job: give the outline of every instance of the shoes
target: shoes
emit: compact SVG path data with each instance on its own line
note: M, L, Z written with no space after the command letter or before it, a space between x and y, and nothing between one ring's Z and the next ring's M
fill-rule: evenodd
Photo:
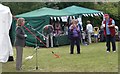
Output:
M115 52L117 51L112 51Z
M14 60L13 56L9 56L8 61L9 62L14 61Z
M21 71L23 69L21 68L16 68L17 71Z
M77 54L81 54L79 53L81 52L77 53Z
M74 53L69 53L72 54Z
M109 53L111 51L106 51ZM117 51L112 51L115 52Z
M74 53L69 53L72 54ZM76 53L79 54L81 53Z

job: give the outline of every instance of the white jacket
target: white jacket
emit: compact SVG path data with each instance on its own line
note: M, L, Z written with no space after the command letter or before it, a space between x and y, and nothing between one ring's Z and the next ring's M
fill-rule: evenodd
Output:
M92 24L87 24L86 28L89 33L92 33L93 32L93 28Z

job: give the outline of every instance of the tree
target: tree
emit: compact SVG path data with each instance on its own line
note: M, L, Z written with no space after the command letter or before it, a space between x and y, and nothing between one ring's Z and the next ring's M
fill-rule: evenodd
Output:
M13 15L17 15L20 14L31 11L37 9L38 9L45 6L45 4L44 3L32 2L12 2L8 3L3 3L4 5L9 6Z
M46 7L58 9L62 9L69 6L76 5L77 6L81 6L87 8L99 10L104 12L105 13L111 14L109 15L116 20L114 21L117 21L116 24L119 25L120 17L119 19L120 15L120 10L118 14L118 9L120 9L120 5L119 7L120 2L103 2L105 3L101 2L96 2L98 3L90 2L11 2L9 3L7 2L2 4L9 6L11 10L13 15L17 15L20 14L34 10L44 7Z

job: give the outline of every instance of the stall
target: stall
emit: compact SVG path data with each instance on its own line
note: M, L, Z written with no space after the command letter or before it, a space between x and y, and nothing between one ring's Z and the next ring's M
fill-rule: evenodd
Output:
M37 10L36 10L29 12L14 16L17 18L21 17L25 18L26 22L25 26L28 28L37 36L42 40L42 42L46 43L46 41L43 36L42 36L35 32L38 31L41 33L43 32L43 27L46 25L51 24L50 21L51 23L51 19L55 21L52 22L60 21L59 22L68 22L69 17L70 18L75 19L75 18L79 18L79 22L83 23L82 22L82 16L88 17L86 16L92 16L103 15L103 13L101 11L93 10L81 7L75 6L74 5L60 10L52 9L53 8L48 8L44 7ZM55 36L53 33L53 42L54 46L63 45L69 44L69 40L67 34L65 34L62 32L59 36ZM28 36L26 40L26 45L29 46L35 46L36 44L36 43L40 46L44 46L41 42L37 41L29 32L25 30L25 32ZM13 44L15 37L14 39L15 35L15 29L16 25L15 27L16 20L14 20L12 26L11 35L12 33L11 37L12 35L11 39L12 37L12 42ZM65 25L63 25L63 23L61 25L62 27L62 31ZM31 28L31 27L35 29L33 31ZM56 24L53 25L56 26Z
M46 43L46 41L43 36L37 33L37 31L42 34L43 32L43 28L44 26L49 24L50 22L50 18L53 17L54 19L54 17L58 18L62 16L71 15L73 15L71 13L59 10L51 9L52 8L42 7L44 8L40 8L40 9L25 13L18 15L17 15L12 19L14 19L12 25L11 29L11 33L12 43L14 43L15 37L15 32L16 24L15 26L16 20L16 18L22 17L25 18L26 22L25 25L29 30L30 28L30 32L31 31L38 37L42 40L42 42ZM39 46L43 46L44 48L44 45L40 42L32 35L26 30L25 29L25 33L29 36L26 38L26 46L36 46L36 42L38 45ZM33 27L34 29L35 30L32 29ZM55 36L54 38L56 38Z

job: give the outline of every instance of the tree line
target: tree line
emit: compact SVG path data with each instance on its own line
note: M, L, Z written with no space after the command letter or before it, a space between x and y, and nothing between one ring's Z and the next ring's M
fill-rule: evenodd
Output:
M62 9L69 6L75 5L88 8L102 11L105 13L111 14L110 15L111 17L115 19L115 21L117 21L116 25L117 24L119 27L120 20L119 16L120 18L120 10L119 12L120 6L119 7L120 3L120 2L3 2L2 4L10 7L12 14L15 15L21 14L27 12L38 9L44 7L46 7L58 9Z

